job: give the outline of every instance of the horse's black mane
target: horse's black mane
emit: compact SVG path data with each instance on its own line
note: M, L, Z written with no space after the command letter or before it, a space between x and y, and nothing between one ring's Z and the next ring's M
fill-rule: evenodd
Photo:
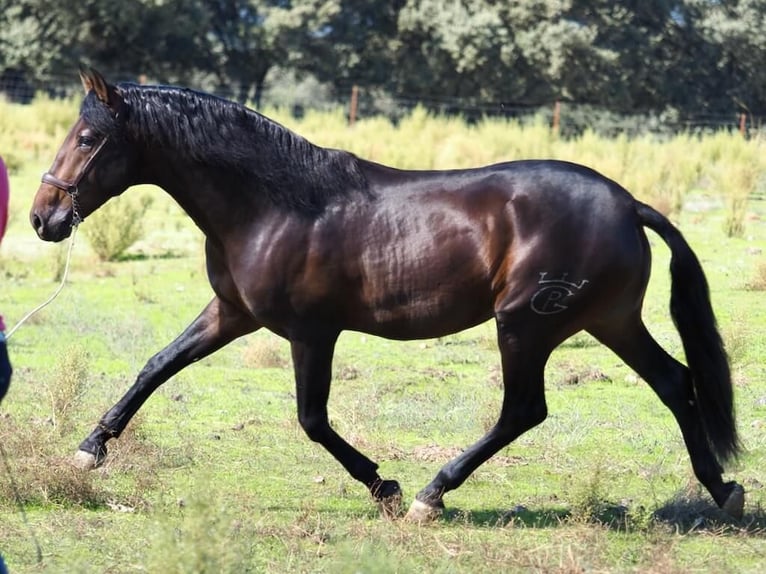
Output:
M168 86L143 86L126 83L116 87L127 105L122 117L114 118L106 107L92 93L84 99L81 113L93 130L115 138L127 137L172 151L184 159L223 170L229 175L268 195L276 204L313 213L321 212L332 199L359 193L369 194L368 184L353 153L319 147L277 123L242 105L208 94L188 89Z

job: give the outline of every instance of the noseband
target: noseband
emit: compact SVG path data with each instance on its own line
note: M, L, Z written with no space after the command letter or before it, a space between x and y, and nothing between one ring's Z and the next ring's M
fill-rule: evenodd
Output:
M51 185L65 192L70 196L72 203L73 215L72 226L77 226L82 220L78 212L76 199L79 192L78 185L90 169L95 159L109 139L107 135L99 144L83 166L79 173L71 183L54 175L49 172L45 172L41 178L42 183Z

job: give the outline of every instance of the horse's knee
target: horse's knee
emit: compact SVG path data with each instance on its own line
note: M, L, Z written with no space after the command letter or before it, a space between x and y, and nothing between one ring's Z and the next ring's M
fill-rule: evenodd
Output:
M514 409L508 413L503 413L494 430L500 440L509 443L523 433L540 424L547 418L548 410L544 400L534 404Z
M326 416L316 415L299 415L299 423L310 440L314 442L322 442L324 438L326 438L329 427L329 423Z

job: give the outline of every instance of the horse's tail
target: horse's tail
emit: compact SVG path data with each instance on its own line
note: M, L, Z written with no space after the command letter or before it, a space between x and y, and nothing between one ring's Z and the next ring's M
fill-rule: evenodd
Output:
M637 212L642 224L656 232L670 248L671 297L670 308L672 318L680 335L691 375L697 406L708 443L720 464L736 456L740 450L735 418L730 370L723 342L718 331L710 299L707 280L698 259L680 232L668 219L648 205L637 202Z

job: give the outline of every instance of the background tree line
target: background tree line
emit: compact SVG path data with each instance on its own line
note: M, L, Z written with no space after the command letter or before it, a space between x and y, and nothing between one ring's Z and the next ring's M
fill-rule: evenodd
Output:
M369 105L384 109L386 98L402 98L444 108L452 101L511 108L547 104L557 100L583 103L622 114L681 114L688 109L697 114L764 114L766 105L766 0L391 0L120 0L0 0L0 86L24 84L32 91L50 85L51 78L72 77L79 62L91 64L116 79L136 80L141 73L151 82L186 84L259 105L266 87L286 86L281 95L289 101L302 85L307 99L317 102L347 100L351 85L360 85Z

